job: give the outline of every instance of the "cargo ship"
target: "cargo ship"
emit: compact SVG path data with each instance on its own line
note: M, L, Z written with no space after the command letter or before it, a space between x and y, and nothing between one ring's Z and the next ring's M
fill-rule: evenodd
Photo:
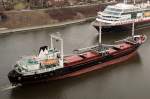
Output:
M115 41L112 45L104 44L101 43L101 31L102 27L100 27L99 36L99 41L97 45L95 45L88 47L74 50L74 54L70 55L64 55L63 50L63 39L59 36L52 34L50 35L51 45L50 47L46 46L42 46L39 51L39 53L40 54L31 56L23 57L19 60L17 61L12 70L8 73L8 77L11 84L14 85L21 85L35 83L42 82L46 82L52 80L64 79L64 78L77 76L82 74L106 67L110 66L110 65L125 61L132 57L136 52L138 47L139 47L144 43L146 39L146 35L135 35L132 32L132 36L130 36L124 39L117 41ZM60 46L59 48L55 48L54 45L54 40L57 40Z
M147 3L143 3L137 4L135 2L135 0L134 0L134 4L127 4L127 0L125 1L123 2L125 3L118 3L114 5L108 5L103 11L99 11L97 15L96 19L92 24L98 31L99 29L99 23L102 23L103 29L104 30L111 30L109 29L113 30L126 29L130 29L131 26L132 28L132 23L135 22L136 28L141 28L150 26L150 3L148 0Z

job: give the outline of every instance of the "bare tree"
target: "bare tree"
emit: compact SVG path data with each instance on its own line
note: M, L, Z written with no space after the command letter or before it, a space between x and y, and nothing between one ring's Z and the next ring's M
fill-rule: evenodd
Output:
M5 7L6 9L5 4L4 0L1 0L2 5L5 10Z

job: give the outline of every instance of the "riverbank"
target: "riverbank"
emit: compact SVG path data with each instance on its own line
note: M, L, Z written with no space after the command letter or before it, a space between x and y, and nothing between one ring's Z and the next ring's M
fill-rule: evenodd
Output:
M31 10L13 11L8 11L4 12L5 18L5 20L1 21L0 22L0 32L1 34L10 32L14 32L30 30L37 29L55 27L62 26L70 24L78 23L83 22L89 20L95 19L96 16L98 11L103 9L109 4L113 4L112 1L111 3L97 4L91 4L79 6L62 7L47 9Z
M87 18L81 19L71 21L58 23L54 24L44 25L39 26L25 27L12 29L8 29L2 28L4 29L0 30L0 35L7 33L19 32L24 31L28 31L38 29L51 28L55 28L69 25L74 24L76 24L84 22L91 21L95 19L95 17L91 17Z

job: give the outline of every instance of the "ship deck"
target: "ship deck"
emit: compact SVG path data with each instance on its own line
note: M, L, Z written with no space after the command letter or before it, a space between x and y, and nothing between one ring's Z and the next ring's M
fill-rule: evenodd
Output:
M64 66L66 67L75 65L84 63L90 61L97 59L99 59L103 57L102 53L98 53L98 51L94 50L90 50L85 52L84 52L80 54L77 54L64 57ZM103 50L105 51L102 51L108 54L106 55L116 55L114 54L119 52L130 48L133 47L133 44L129 44L128 42L122 42L122 43L114 45L114 46L109 47Z

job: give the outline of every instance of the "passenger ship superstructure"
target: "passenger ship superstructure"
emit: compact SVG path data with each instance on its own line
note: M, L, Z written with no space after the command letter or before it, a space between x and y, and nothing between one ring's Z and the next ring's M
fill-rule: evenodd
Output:
M141 27L150 26L150 3L148 0L147 3L145 3L135 4L135 1L134 4L128 4L126 2L122 3L118 3L114 5L108 5L104 10L103 12L99 11L96 19L92 24L98 31L99 28L99 24L101 21L103 28L103 29L112 28L118 27L117 28L122 26L127 28L128 27L132 27L130 26L134 21L136 26Z

